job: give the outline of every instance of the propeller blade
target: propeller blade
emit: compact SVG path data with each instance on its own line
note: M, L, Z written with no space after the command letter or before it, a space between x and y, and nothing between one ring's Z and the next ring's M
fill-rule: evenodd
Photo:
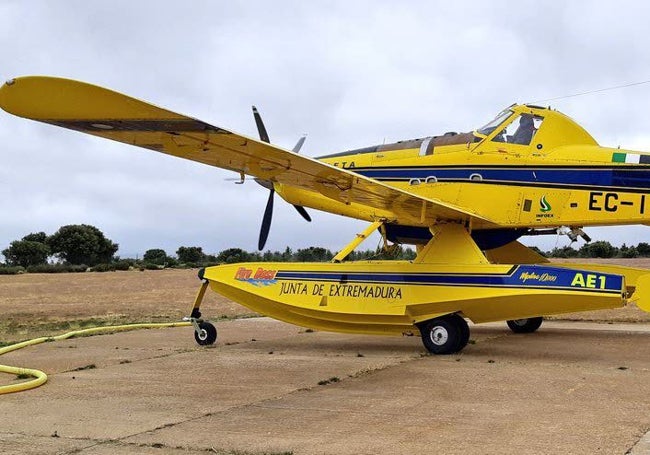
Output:
M298 212L306 221L311 222L312 220L310 216L306 210L305 209L305 208L299 205L293 205L293 206Z
M295 154L299 153L306 139L306 135L303 135L298 141L294 147L293 146L292 152L297 153Z
M259 238L258 243L258 248L261 252L263 250L266 243L268 237L272 219L273 206L275 189L271 189L269 193L269 199L268 197L266 208L263 217Z
M266 243L268 237L271 224L275 191L270 181L270 191L269 196L263 217L258 243L258 249L262 251ZM252 109L255 121L261 141L268 143L270 143L269 137L261 117L256 107L253 104ZM263 186L267 186L261 180L255 180Z
M269 233L271 224L275 191L272 182L267 180L255 179L256 182L270 190L269 196L263 218L258 243L258 249L262 251L266 243ZM257 109L253 104L252 109L255 121L261 141L271 143L264 124ZM311 217L303 207L298 205L293 206L306 221L311 222ZM299 152L306 139L306 136L302 136L293 148L294 154ZM243 184L243 176L242 181Z
M270 143L269 137L261 117L256 107L253 104L252 109L255 121L261 141L268 143Z
M311 218L307 211L302 206L298 205L293 205L294 207L298 212L306 221L311 222ZM299 153L306 139L306 135L303 135L298 141L292 150L295 153Z

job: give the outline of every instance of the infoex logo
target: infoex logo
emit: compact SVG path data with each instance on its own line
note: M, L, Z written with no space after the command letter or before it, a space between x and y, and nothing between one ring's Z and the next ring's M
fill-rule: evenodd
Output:
M546 197L545 195L540 198L540 210L543 214L552 210L552 208L551 206L546 199Z

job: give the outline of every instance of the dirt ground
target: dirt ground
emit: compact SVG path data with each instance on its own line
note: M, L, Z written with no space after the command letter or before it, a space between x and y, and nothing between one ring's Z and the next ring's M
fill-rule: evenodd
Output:
M215 347L197 347L190 328L147 330L74 339L39 345L4 355L1 364L42 369L49 375L49 382L36 390L0 396L0 454L161 454L213 453L237 455L284 454L407 454L433 451L448 454L650 454L650 319L635 307L567 316L567 320L546 321L537 334L514 335L502 324L473 325L470 344L459 356L428 356L418 339L347 335L313 332L265 318L234 319L248 311L209 292L203 306L205 315L227 317L217 322L220 337ZM175 321L187 314L199 285L195 270L0 276L0 340L4 343L99 324L153 321ZM0 374L0 385L19 381L14 377Z

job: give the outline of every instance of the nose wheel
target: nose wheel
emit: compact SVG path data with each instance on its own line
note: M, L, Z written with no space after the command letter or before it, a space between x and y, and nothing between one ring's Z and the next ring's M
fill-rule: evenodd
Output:
M197 321L196 323L194 335L197 344L204 346L207 345L211 345L215 343L217 339L217 330L215 326L211 323L206 321L199 322Z
M201 319L200 306L206 291L209 284L208 280L203 279L203 273L204 269L199 270L199 278L203 280L201 287L198 292L194 302L190 317L183 318L185 321L189 321L192 325L194 329L194 336L196 343L202 346L211 345L215 343L217 339L217 329L211 322Z

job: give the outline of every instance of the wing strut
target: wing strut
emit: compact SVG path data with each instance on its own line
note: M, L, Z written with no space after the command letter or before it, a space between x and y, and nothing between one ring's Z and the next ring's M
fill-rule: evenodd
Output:
M369 226L361 233L357 234L355 238L345 247L335 255L332 261L337 263L342 261L375 230L379 228L384 224L385 220L380 220L374 222Z

